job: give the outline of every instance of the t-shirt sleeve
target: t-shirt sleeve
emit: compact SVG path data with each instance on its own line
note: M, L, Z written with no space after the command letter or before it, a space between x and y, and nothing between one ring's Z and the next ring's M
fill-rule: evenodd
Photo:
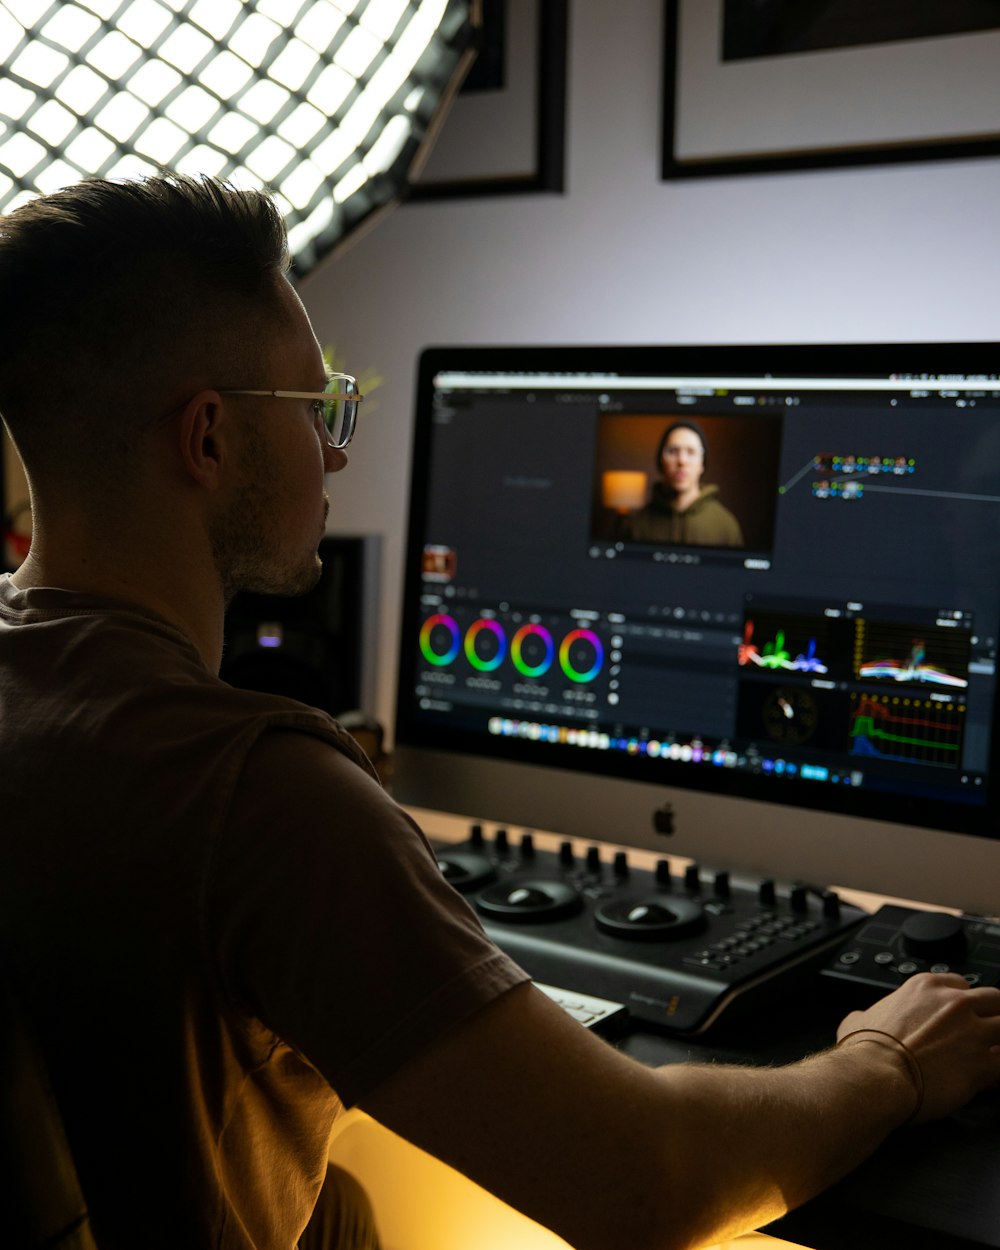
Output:
M206 930L223 988L237 1009L253 1016L320 1070L346 1106L358 1102L409 1059L447 1031L527 977L484 933L471 907L444 879L422 832L365 771L328 743L304 733L270 730L261 737L250 752L213 858L206 893Z

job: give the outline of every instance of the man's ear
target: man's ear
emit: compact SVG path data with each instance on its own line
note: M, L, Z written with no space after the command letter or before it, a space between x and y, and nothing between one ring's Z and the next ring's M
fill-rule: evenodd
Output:
M221 483L224 464L229 454L227 412L223 399L216 390L202 390L192 397L183 410L177 428L178 445L183 469L193 481L204 489L216 490Z

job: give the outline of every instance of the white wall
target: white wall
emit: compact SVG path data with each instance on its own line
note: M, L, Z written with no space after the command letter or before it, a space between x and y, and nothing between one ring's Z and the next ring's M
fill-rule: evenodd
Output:
M331 482L331 532L383 534L378 715L391 725L415 362L422 347L435 343L820 341L1000 339L1000 246L997 235L1000 158L666 182L659 181L662 0L589 0L571 5L566 193L404 205L303 284L302 293L323 343L333 342L354 370L376 369L386 380L364 409L349 468Z

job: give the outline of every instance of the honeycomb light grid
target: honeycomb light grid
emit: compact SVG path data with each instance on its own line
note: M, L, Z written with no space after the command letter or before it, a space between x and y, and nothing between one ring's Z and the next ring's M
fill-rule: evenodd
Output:
M285 218L297 270L306 272L356 221L395 196L462 53L456 47L469 7L451 0L127 0L0 0L0 213L86 177L133 178L167 171L223 177L242 187L270 187Z

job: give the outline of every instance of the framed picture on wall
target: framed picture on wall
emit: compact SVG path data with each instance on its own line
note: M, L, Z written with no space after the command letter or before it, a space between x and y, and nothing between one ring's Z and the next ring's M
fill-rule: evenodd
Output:
M664 179L822 167L994 155L1000 151L1000 0L951 0L946 4L917 0L904 5L886 0L666 0L662 175Z
M412 181L408 199L420 200L530 192L562 192L564 184L564 155L567 35L567 0L483 0L482 42L475 63L450 108L424 164Z

